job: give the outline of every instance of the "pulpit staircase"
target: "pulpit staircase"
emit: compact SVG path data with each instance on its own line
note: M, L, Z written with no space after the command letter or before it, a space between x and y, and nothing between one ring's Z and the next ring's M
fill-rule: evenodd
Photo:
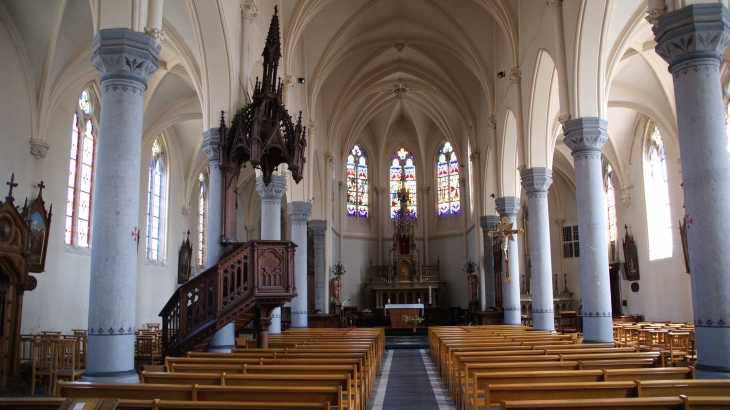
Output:
M217 264L181 285L171 297L160 313L162 320L162 347L164 356L178 356L190 351L203 351L215 333L232 321L261 316L262 322L266 321L271 310L284 304L297 295L295 286L294 265L295 244L288 241L271 241L260 240L232 244L227 247Z

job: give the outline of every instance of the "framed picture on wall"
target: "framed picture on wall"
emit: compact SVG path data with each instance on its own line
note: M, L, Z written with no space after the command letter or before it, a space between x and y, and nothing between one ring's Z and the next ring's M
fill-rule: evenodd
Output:
M45 187L42 180L39 186L39 192L38 196L33 203L27 210L24 216L30 229L29 248L30 257L29 258L29 271L36 273L44 272L49 234L52 215L52 205L48 213L45 208L45 203L42 197L42 189Z
M625 261L625 265L626 279L630 281L635 281L640 280L640 274L638 260L638 254L637 247L632 235L629 235L627 225L625 225L626 235L623 241L623 246Z

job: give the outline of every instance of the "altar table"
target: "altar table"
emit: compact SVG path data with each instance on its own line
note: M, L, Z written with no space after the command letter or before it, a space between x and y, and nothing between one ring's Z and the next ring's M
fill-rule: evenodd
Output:
M391 327L396 328L409 328L412 326L407 322L405 320L405 316L414 317L419 316L423 317L424 313L424 304L386 304L384 307L384 312L389 314L391 321Z

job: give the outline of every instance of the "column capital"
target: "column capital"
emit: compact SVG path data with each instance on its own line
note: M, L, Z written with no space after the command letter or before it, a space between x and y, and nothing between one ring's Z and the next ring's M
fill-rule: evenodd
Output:
M562 4L563 0L546 0L546 5L553 8L553 9L562 7Z
M43 140L31 139L30 142L31 147L30 150L31 154L37 159L41 159L46 157L48 149L50 148L50 144Z
M281 176L277 175L273 175L271 183L267 187L263 181L263 176L256 177L256 189L257 193L261 196L262 200L281 200L282 196L286 193L286 177Z
M375 186L374 188L376 192L378 195L382 195L385 191L385 187L381 186Z
M430 185L428 184L422 184L424 185L420 185L419 188L420 191L426 193L430 190Z
M509 77L510 81L514 84L520 83L521 81L521 71L519 67L515 67L511 69L509 73Z
M218 164L219 160L219 153L220 137L219 128L212 128L208 130L203 132L203 138L202 149L208 158L209 159L209 163L214 164L212 163Z
M571 149L573 157L577 159L586 156L595 156L600 160L601 148L608 138L607 127L607 121L601 118L595 117L584 117L573 120L567 121L564 126L564 143Z
M556 217L555 222L559 227L562 227L564 225L565 219L563 218L557 218Z
M334 162L334 158L331 152L325 152L324 155L325 164L330 167L333 166Z
M317 130L317 123L314 121L312 120L308 122L308 126L307 130L309 135L310 135Z
M496 117L494 116L489 116L487 122L487 126L492 130L496 130L497 123L496 121Z
M338 181L338 186L340 190L344 190L345 186L346 188L346 183L343 181Z
M242 18L249 21L249 23L253 21L253 19L257 17L258 8L253 0L245 0L240 3L241 10L241 14Z
M520 197L509 196L505 197L496 198L495 201L496 209L501 216L505 216L509 218L514 218L520 209Z
M487 215L485 216L481 216L480 219L480 225L485 232L489 231L494 229L496 225L500 222L500 217L496 215Z
M521 182L522 186L526 191L529 197L534 194L546 194L550 185L552 184L552 169L541 167L534 167L532 168L522 170L520 174L522 180Z
M295 82L293 76L289 74L285 74L282 78L282 86L285 91L287 91L291 90L294 86Z
M326 220L310 220L307 224L309 229L313 232L314 236L324 237L325 233L327 230L327 226L328 224Z
M132 82L132 91L136 93L133 82L141 85L141 91L147 90L146 80L159 69L158 61L160 48L150 35L123 28L114 29L104 29L99 31L92 40L92 64L100 75L102 87L109 87L104 83L110 80L124 80Z
M186 216L189 215L190 212L192 208L190 204L191 203L187 203L182 205L182 215Z
M474 148L476 149L472 150L472 154L469 157L470 161L474 162L478 162L480 158L480 151L478 148Z
M303 201L293 201L287 204L287 213L290 217L293 222L306 222L311 214L311 210L312 206L311 203Z
M676 76L683 69L688 69L682 63L688 60L701 59L715 59L718 66L723 52L730 42L730 11L720 3L712 4L694 4L663 15L657 22L653 29L657 43L655 50L669 65L669 71Z

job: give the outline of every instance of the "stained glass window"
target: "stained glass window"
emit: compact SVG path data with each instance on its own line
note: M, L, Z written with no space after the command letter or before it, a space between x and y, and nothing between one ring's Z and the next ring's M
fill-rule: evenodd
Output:
M366 157L358 145L355 145L348 156L346 164L347 190L347 212L348 216L363 218L368 218L368 170Z
M206 203L206 187L205 183L206 181L205 174L201 173L199 176L198 208L197 235L197 253L198 267L203 268L205 267L205 225Z
M672 253L672 236L670 208L664 147L662 137L657 127L653 126L647 145L647 149L644 167L648 230L649 234L649 259L654 260L670 257Z
M604 185L607 214L607 234L611 261L617 256L616 253L617 236L616 219L615 192L612 180L612 168L610 164L606 164L605 170Z
M726 137L727 149L730 154L730 100L729 98L726 102L726 110L725 114L726 126Z
M65 243L80 247L90 247L91 221L93 198L93 190L95 158L95 145L96 141L93 112L88 92L84 90L79 97L76 111L73 117L70 156L68 179L65 230Z
M437 160L438 200L438 213L440 216L460 213L459 170L459 165L457 157L450 143L446 142L438 154Z
M408 198L406 213L406 218L417 218L416 169L413 155L402 148L392 155L390 170L391 218L400 218L401 214L401 206L398 194L402 185L402 176L405 175L405 189L409 195Z
M148 206L147 209L147 258L151 260L162 261L162 241L163 223L162 219L163 211L163 188L164 183L163 166L163 152L159 136L153 144L152 153L149 164Z

